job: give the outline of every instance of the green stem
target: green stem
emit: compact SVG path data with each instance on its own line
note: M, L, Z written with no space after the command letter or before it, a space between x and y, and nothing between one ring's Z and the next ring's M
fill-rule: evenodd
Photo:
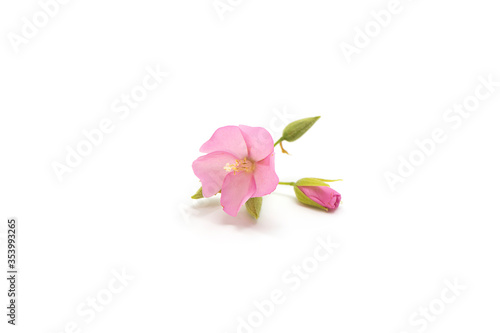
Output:
M277 184L284 185L294 186L296 184L293 182L280 182Z
M277 141L276 142L274 145L274 147L275 147L283 141L283 137L282 137Z

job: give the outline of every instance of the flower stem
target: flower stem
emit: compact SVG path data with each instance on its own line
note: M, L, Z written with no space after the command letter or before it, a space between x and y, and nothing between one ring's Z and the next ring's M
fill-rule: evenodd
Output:
M284 185L294 186L296 184L293 182L280 182L277 184Z
M282 137L277 141L276 142L274 145L274 147L275 147L283 141L283 137Z

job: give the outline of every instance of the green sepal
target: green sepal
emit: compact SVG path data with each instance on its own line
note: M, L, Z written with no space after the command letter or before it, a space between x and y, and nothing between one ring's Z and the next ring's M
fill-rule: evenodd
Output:
M329 182L344 181L341 179L331 180L316 178L313 179L317 179L324 182Z
M322 180L315 178L302 178L295 183L296 186L328 186L329 188L329 185Z
M328 210L326 207L322 206L314 201L308 197L296 186L294 186L294 190L297 198L301 203L318 208L323 210L328 211Z
M262 201L263 201L262 197L255 197L247 200L245 204L246 208L250 215L256 219L260 218L259 217L262 205Z
M284 140L290 142L296 141L298 139L308 131L315 123L320 117L313 117L301 119L293 122L286 126L283 132L282 138L279 140L283 141Z
M204 198L203 194L202 193L202 187L200 187L196 193L192 196L190 197L193 199L199 199Z

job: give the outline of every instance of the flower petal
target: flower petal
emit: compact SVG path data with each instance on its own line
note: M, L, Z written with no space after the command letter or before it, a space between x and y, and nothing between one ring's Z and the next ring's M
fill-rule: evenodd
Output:
M337 192L328 186L298 186L299 189L308 197L315 202L324 207L330 209L335 209L339 206L341 199L341 195Z
M195 174L201 181L203 196L208 197L213 196L221 190L224 179L228 173L223 167L228 163L234 163L236 157L230 154L222 152L215 152L200 157L193 162L192 167Z
M221 205L223 206L223 210L228 214L235 217L241 207L255 192L256 187L254 178L252 173L246 172L238 172L236 173L228 173L223 183L221 193Z
M270 133L265 129L261 127L251 127L243 125L239 125L248 149L248 157L254 161L260 161L265 158L274 151L274 142L272 137Z
M200 152L206 153L210 153L218 151L223 152L229 153L235 156L240 159L247 157L248 153L247 146L242 134L240 128L236 126L225 126L217 129L210 139L201 146Z
M279 179L275 171L275 157L273 152L268 156L264 159L256 163L256 166L254 171L254 175L256 186L256 191L252 197L258 197L266 195L271 193L275 190L278 185Z

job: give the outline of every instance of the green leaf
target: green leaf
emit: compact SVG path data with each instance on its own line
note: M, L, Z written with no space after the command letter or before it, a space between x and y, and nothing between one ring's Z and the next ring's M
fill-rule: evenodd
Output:
M301 119L293 122L286 126L283 131L282 140L289 141L287 142L292 142L298 139L308 131L315 123L320 117L313 117Z
M322 206L314 201L308 197L296 186L294 186L294 190L297 198L301 203L318 208L322 209L323 210L328 211L328 209L326 207Z
M204 198L203 194L202 193L202 187L200 187L196 193L192 196L190 197L193 199L199 199Z
M250 215L251 215L256 219L260 218L259 217L262 205L262 201L263 201L262 197L256 197L254 198L250 198L245 204L246 208Z

